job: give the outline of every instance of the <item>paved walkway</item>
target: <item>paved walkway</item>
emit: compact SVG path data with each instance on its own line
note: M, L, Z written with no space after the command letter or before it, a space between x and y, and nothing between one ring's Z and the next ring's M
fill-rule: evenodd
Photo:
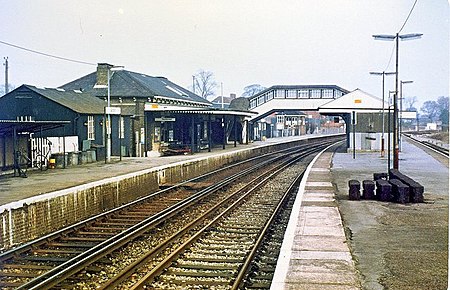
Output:
M165 165L196 159L202 159L239 150L246 150L257 147L277 143L283 143L296 140L310 138L318 135L304 135L300 136L279 138L270 138L265 141L258 141L247 144L237 144L236 148L232 143L228 144L224 150L223 147L213 148L211 152L204 151L191 155L182 155L161 157L157 154L149 157L128 157L119 162L117 158L110 163L98 162L77 166L71 166L64 169L50 169L46 171L32 170L28 170L28 178L16 177L9 175L0 176L0 206L17 201L43 194L72 187L79 185L125 174Z
M284 289L309 290L322 289L353 290L360 289L359 280L346 239L340 215L334 198L335 190L331 181L330 169L333 152L324 152L308 168L306 173L307 179L300 186L299 193L296 199L284 239L271 288L275 290Z
M380 153L357 153L354 160L351 153L340 153L324 152L313 161L305 174L307 178L301 183L284 239L271 289L276 290L284 289L307 290L326 289L348 290L361 289L362 278L359 274L361 264L357 269L347 243L341 216L335 199L338 191L348 193L348 179L355 179L359 180L372 179L374 172L387 172L387 157L381 158ZM425 187L425 194L449 195L449 181L448 160L447 165L441 163L419 148L405 141L400 156L400 170L415 179ZM368 289L379 289L378 278L372 269L376 266L373 264L363 269L365 276L375 275L374 281ZM356 222L353 234L366 223L364 219ZM364 247L359 255L359 259L367 259ZM364 215L372 216L373 212L368 211L361 214L361 220ZM372 243L373 247L372 251L376 253L378 244ZM362 200L358 205L364 205ZM368 282L364 281L367 287Z

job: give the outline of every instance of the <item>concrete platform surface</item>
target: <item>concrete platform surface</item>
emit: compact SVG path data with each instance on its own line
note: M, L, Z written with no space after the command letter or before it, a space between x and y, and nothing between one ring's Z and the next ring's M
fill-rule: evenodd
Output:
M285 235L271 289L334 289L351 290L364 288L362 284L363 279L352 255L344 230L343 220L340 213L341 208L336 200L337 186L341 192L348 190L347 183L350 178L360 180L371 179L374 172L387 172L387 157L380 157L380 153L357 153L354 160L351 153L324 151L321 155L317 156L309 166L300 187ZM0 207L5 204L37 195L107 178L154 167L227 153L238 150L244 150L276 143L281 143L311 137L307 136L269 139L263 142L255 142L248 145L229 146L224 150L218 147L211 152L203 152L198 154L164 157L126 158L121 162L106 164L101 162L64 169L49 170L45 172L31 172L28 178L0 177ZM400 170L415 179L425 187L425 194L449 195L449 177L448 167L437 161L422 150L404 141L400 158ZM371 289L381 289L375 276L374 281L369 281L365 285L372 285ZM370 278L370 274L363 273ZM354 230L360 225L356 224Z
M382 255L378 255L378 263L371 259L371 252L378 253L383 245L370 238L365 242L371 244L370 249L365 243L361 250L357 244L357 257L355 257L344 231L343 219L340 213L356 215L351 212L355 206L366 206L368 210L360 212L351 225L353 232L362 227L374 228L375 224L369 220L380 218L375 213L377 206L385 208L390 204L376 201L348 201L348 179L356 179L361 182L366 179L373 179L374 172L387 172L387 156L381 158L380 153L357 153L354 160L351 153L325 151L310 164L305 174L306 178L302 181L285 235L271 288L272 290L289 289L385 289L380 282L391 265L384 261L383 268L378 268L378 264L385 260ZM435 203L427 197L440 196L449 195L449 179L448 162L440 162L421 149L404 141L400 158L399 169L425 186L425 204L405 205L392 204L392 221L398 213L394 211L413 211L422 208L426 212L430 211L428 202ZM391 241L383 251L397 252L395 241ZM344 207L336 199L338 192L346 202ZM442 207L443 211L448 210L448 203L441 206L439 202L435 207ZM411 232L404 231L405 239L412 238ZM444 248L442 253L446 255L445 250L447 246L438 244L437 248ZM366 267L361 268L361 261L368 261ZM410 285L403 289L420 289L415 287ZM391 280L404 279L393 275ZM443 219L442 223L449 223Z
M340 214L334 198L335 190L331 181L330 169L333 152L324 152L313 160L304 176L308 177L302 181L285 235L271 287L272 290L289 289L330 289L353 290L360 289L359 278L346 239Z
M235 148L233 143L228 144L224 150L221 146L213 148L210 153L206 150L190 155L185 155L167 156L161 157L156 153L148 157L124 157L122 161L118 161L118 157L113 157L112 163L106 164L102 161L93 163L76 166L72 166L65 168L50 169L46 171L32 170L27 171L28 178L14 177L11 175L0 175L0 206L28 198L80 185L147 169L190 160L207 158L211 156L229 153L238 150L244 150L272 144L289 142L291 141L310 138L319 135L303 135L298 136L279 138L270 138L265 141L257 141L247 144L238 144Z

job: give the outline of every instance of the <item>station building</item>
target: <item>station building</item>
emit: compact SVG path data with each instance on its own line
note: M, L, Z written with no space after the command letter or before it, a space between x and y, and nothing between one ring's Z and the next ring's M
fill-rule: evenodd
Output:
M80 161L94 161L104 159L105 153L104 143L105 121L104 109L105 102L89 93L78 90L67 90L59 88L40 88L29 85L23 85L0 98L0 164L3 169L8 169L14 166L14 156L19 153L29 158L33 164L37 155L41 155L56 154L64 156L61 164L78 163L78 153L84 154L84 158L80 155ZM120 156L120 145L124 149L122 153L127 152L130 147L129 141L131 136L130 123L130 115L124 114L120 116L111 116L111 137L118 141L112 144L112 153ZM65 157L66 153L70 153L71 158Z
M96 71L57 88L40 88L29 85L24 85L0 98L0 156L0 164L4 170L15 166L15 155L22 152L29 157L37 150L32 146L31 135L47 139L51 137L74 137L67 146L64 140L64 156L71 147L74 152L90 151L95 154L95 160L100 160L106 157L107 133L111 133L111 156L147 156L151 154L180 154L194 153L200 150L210 150L215 147L224 147L231 141L235 144L249 141L247 118L256 114L248 110L248 100L244 98L236 98L230 101L226 108L217 107L207 100L176 84L164 77L155 77L124 70L117 70L111 64L99 63Z
M114 66L104 63L99 63L96 71L62 86L65 89L75 89L90 93L101 99L106 101L108 94L108 85L111 106L120 108L122 112L131 115L132 147L130 152L131 156L146 156L151 153L164 151L168 153L191 153L218 145L225 146L229 141L240 142L248 141L244 119L252 114L245 105L234 106L230 104L228 109L215 108L211 102L180 86L163 77L155 77L125 70L113 71ZM240 101L237 98L234 103L239 105Z

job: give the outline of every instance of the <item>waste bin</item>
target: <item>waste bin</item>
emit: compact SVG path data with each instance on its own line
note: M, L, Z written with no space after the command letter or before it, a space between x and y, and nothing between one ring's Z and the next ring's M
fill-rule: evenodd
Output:
M49 163L48 167L51 169L54 169L56 166L56 159L52 158L50 160L49 158Z

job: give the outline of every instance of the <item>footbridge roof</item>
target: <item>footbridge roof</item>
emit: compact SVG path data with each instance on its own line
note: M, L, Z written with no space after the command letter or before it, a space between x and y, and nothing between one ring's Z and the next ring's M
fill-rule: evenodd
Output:
M250 110L258 113L258 115L251 118L252 121L257 121L275 112L285 111L317 111L319 107L331 101L339 98L350 92L349 91L338 86L334 85L275 85L260 92L249 98L250 104Z

